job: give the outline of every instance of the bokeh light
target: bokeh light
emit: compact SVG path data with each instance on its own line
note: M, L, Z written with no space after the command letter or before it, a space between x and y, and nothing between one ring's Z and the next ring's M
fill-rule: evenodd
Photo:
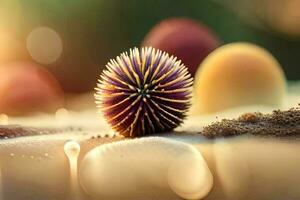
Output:
M1 115L0 113L0 125L7 125L8 123L8 116L7 115L2 113Z
M28 50L31 56L36 62L44 64L49 64L53 63L59 59L62 53L63 49L63 44L61 38L57 32L52 29L48 27L39 27L35 29L28 35L28 36L26 44Z
M69 111L67 109L63 108L59 108L55 113L55 119L58 121L62 121L66 120L69 116Z
M26 57L26 49L22 47L21 43L19 42L11 32L6 29L0 27L0 63L4 63L14 61L14 60Z
M266 2L266 21L273 29L277 30L282 33L285 34L295 37L299 37L300 35L300 1L298 0L290 0L280 1L274 4L274 1L268 0Z

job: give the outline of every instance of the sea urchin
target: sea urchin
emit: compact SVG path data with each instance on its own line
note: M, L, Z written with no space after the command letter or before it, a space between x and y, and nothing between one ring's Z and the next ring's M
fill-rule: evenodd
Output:
M103 71L97 84L95 97L97 105L109 124L111 125L114 130L127 137L141 136L161 132L169 131L181 124L190 105L190 100L193 80L186 67L177 58L159 50L149 47L145 47L140 50L137 48L131 49L129 55L127 52L123 53L114 60L113 59L106 65L107 69Z

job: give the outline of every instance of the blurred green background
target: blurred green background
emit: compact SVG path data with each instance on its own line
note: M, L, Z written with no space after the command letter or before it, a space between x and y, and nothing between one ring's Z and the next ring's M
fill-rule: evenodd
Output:
M224 44L237 41L248 41L262 46L269 50L280 62L289 80L300 80L300 0L252 0L223 0L123 0L0 0L0 63L3 67L7 63L22 60L28 60L36 62L49 69L58 79L65 91L70 92L84 92L93 88L100 73L109 59L113 58L123 51L135 46L139 46L144 37L155 24L168 17L188 17L199 21L211 28ZM36 59L28 47L28 38L34 29L40 27L47 27L54 31L60 37L54 41L62 44L62 51L55 57L54 61ZM40 38L38 53L46 52L49 45L53 45L52 41L45 38Z

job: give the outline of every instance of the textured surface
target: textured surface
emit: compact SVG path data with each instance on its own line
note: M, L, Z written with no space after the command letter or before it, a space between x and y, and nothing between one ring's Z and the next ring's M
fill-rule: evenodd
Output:
M40 116L31 120L27 118L17 119L9 118L7 122L25 124L31 126L38 124L38 128L30 128L23 126L4 126L0 127L1 136L0 141L0 166L2 185L2 200L17 200L21 199L28 200L43 199L48 200L57 199L61 200L76 199L70 189L72 186L70 181L78 178L70 175L70 165L64 151L66 142L73 140L80 144L81 150L78 159L78 166L80 167L84 157L104 144L123 140L125 137L102 137L110 132L103 119L98 119L93 111L90 113L70 114L70 116L59 117L60 122L51 117L44 118ZM283 199L299 199L299 165L299 140L295 140L290 134L285 139L272 137L256 137L249 134L242 135L237 134L233 137L217 137L210 139L198 134L189 127L181 127L187 132L195 134L190 135L183 133L175 134L173 132L159 136L193 145L200 151L213 175L214 183L212 190L204 199L211 200L223 199L234 200L246 199L250 200ZM154 166L160 168L167 162L168 156L162 152L167 151L165 147L160 147L157 143L147 147L144 143L137 145L129 140L124 147L112 144L104 148L106 157L110 161L118 160L117 164L111 163L114 167L109 166L103 175L116 178L107 180L118 182L119 175L113 169L122 169L122 176L131 175L138 178L132 185L126 182L120 187L113 187L105 191L114 194L118 194L130 187L141 186L146 189L141 190L142 193L126 193L133 199L153 199L150 194L155 195L155 199L168 199L161 195L169 192L168 188L153 189L154 180L160 180L167 175L162 174L162 170L154 171ZM247 114L234 121L240 121L245 124L231 125L239 130L243 127L249 128L249 133L253 124L257 119L262 120L261 126L266 125L266 129L273 125L278 125L282 131L293 124L299 123L299 109L281 112L277 111L273 115ZM185 162L175 163L176 168L170 179L178 178L187 187L182 180L182 174L194 171L189 169L192 165ZM90 199L84 191L78 191L75 196L82 200ZM110 163L96 158L90 160L91 164L99 162L98 164L108 165ZM202 129L202 121L191 117L188 122L194 121L199 129ZM174 152L170 158L177 160L180 150L176 145ZM105 187L94 186L97 191L101 192ZM75 128L67 128L71 126L82 127L81 131ZM173 194L170 199L182 199ZM12 137L4 139L2 135L11 135ZM91 176L95 175L99 168L95 167L95 173L92 172ZM233 117L237 117L236 111L232 110ZM41 127L51 127L54 132ZM157 181L158 184L167 185L162 181ZM116 195L118 200L125 197ZM120 179L121 183L127 179ZM146 193L153 190L153 193Z
M230 120L226 119L221 120L220 122L216 122L208 126L204 127L202 134L208 137L238 136L244 134L250 134L264 136L289 137L287 136L300 136L300 107L296 108L293 108L289 110L285 111L276 110L271 114L253 113L247 113L241 116L237 119Z

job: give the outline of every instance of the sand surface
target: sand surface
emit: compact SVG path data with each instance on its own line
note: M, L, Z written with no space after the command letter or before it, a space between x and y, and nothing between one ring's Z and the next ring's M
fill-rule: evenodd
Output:
M98 145L122 139L111 130L102 117L96 111L93 104L87 103L82 110L71 109L67 110L63 109L57 111L55 115L41 115L25 118L0 115L0 125L12 125L16 124L24 126L35 127L37 131L46 128L56 129L55 134L44 135L43 131L38 136L4 138L0 139L0 200L17 200L54 199L63 200L71 198L75 200L86 200L91 199L78 185L74 188L69 159L64 152L65 143L71 140L77 141L81 146L81 151L78 158L78 167L86 153ZM270 113L275 108L252 105L254 106L239 107L204 116L196 116L190 115L183 125L176 129L176 134L172 133L159 135L166 138L187 143L198 149L203 156L214 178L214 185L212 190L205 199L212 200L222 199L238 200L242 199L249 200L280 200L284 198L293 199L300 199L300 194L298 188L300 181L298 170L300 166L300 154L299 141L292 139L285 140L270 138L258 138L247 134L240 137L211 140L197 134L202 131L204 126L224 118L232 119L246 112L255 112ZM300 101L300 82L290 83L284 103L279 109L287 109L297 106ZM174 193L169 196L165 196L164 200L178 198ZM90 94L79 98L82 99L91 99ZM69 105L75 105L78 109L78 102L74 101ZM148 192L154 192L150 188Z

